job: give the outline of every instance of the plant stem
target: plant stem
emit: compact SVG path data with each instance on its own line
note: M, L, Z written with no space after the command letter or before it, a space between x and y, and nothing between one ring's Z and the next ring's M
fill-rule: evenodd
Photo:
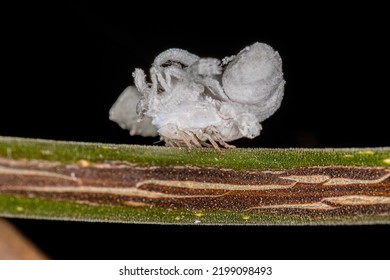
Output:
M0 216L68 220L137 223L200 224L255 224L259 225L336 224L369 224L390 223L390 148L352 149L239 149L219 151L208 149L186 149L146 146L80 143L0 137Z

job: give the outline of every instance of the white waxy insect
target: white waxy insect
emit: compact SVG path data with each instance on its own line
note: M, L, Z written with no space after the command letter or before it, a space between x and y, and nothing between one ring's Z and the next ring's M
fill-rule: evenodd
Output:
M170 49L157 56L150 70L150 82L146 82L146 75L142 69L135 69L133 74L135 86L127 87L110 110L110 119L116 122L124 129L129 129L131 135L153 136L160 135L161 140L165 141L168 146L189 147L220 147L233 148L226 143L243 137L253 138L259 135L262 128L260 123L273 114L280 106L283 96L285 82L283 78L282 62L278 52L274 51L268 44L256 43L243 49L238 55L225 58L221 61L214 58L201 58L184 50L178 49Z

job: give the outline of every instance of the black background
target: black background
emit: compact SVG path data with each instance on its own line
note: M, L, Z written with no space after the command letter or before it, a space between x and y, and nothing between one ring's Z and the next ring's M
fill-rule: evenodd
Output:
M210 2L167 2L161 8L151 2L120 4L109 2L103 4L69 1L62 4L23 4L3 8L2 27L2 76L0 123L0 135L67 140L137 144L151 144L159 139L131 137L108 119L108 110L125 87L132 84L131 73L136 66L147 70L157 54L171 47L183 48L198 55L222 58L236 53L246 46L258 41L268 43L280 52L282 59L286 83L285 96L281 108L269 119L264 122L262 135L254 140L240 140L232 143L240 147L368 147L389 145L388 124L389 120L388 83L389 48L386 9L373 3L369 6L356 4L352 6L326 5L285 7L281 2L270 8L261 1L257 3L238 1L231 4L225 3L212 9ZM14 223L53 258L73 259L192 258L257 258L261 259L306 258L381 258L378 249L388 250L389 226L333 227L211 227L139 225L36 221L14 219ZM135 244L143 246L144 250L136 249Z

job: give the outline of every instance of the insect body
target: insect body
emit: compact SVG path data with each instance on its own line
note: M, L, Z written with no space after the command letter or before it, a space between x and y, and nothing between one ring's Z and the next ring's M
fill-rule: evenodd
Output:
M131 133L146 136L160 135L161 140L165 141L168 146L207 147L217 148L222 147L231 148L228 142L244 137L253 138L259 135L261 130L260 122L271 116L279 107L283 97L284 83L281 58L278 53L269 46L261 43L256 43L240 51L238 55L225 58L221 61L214 58L201 58L184 50L178 49L170 49L157 56L150 70L150 82L146 82L146 76L143 70L137 68L133 74L135 87L128 87L110 110L110 119L115 121L123 128L129 129Z

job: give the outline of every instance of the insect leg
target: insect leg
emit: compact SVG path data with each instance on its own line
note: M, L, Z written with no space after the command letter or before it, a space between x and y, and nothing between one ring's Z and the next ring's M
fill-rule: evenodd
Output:
M162 68L162 70L164 73L166 79L166 83L172 88L172 77L173 77L179 80L185 78L186 74L183 70L176 66L170 66Z
M164 91L169 92L171 90L171 86L170 85L164 78L160 72L156 72L156 75L157 79Z
M133 75L134 81L135 86L136 86L138 91L143 94L146 95L148 94L149 88L149 87L146 82L146 76L143 70L138 68L136 68L132 75Z
M222 87L218 81L210 77L206 77L195 81L200 83L209 89L212 94L220 100L229 102L230 100L226 94L225 93Z
M202 148L202 144L198 141L197 137L191 132L187 131L183 132L186 133L189 137L189 139L196 147L201 148Z
M192 145L190 140L187 135L187 134L182 131L178 131L179 136L180 136L182 141L186 144L186 146L190 149L194 147L194 145Z
M220 150L220 147L219 146L209 134L205 133L204 135L209 141L215 149Z
M199 60L199 57L185 50L174 48L165 51L161 53L156 57L154 61L153 66L157 67L161 66L169 61L175 61L180 63L186 66L188 66L194 63Z
M214 136L220 145L226 148L231 148L229 149L237 148L233 145L227 144L222 138L220 134L217 130L213 129L212 135Z

